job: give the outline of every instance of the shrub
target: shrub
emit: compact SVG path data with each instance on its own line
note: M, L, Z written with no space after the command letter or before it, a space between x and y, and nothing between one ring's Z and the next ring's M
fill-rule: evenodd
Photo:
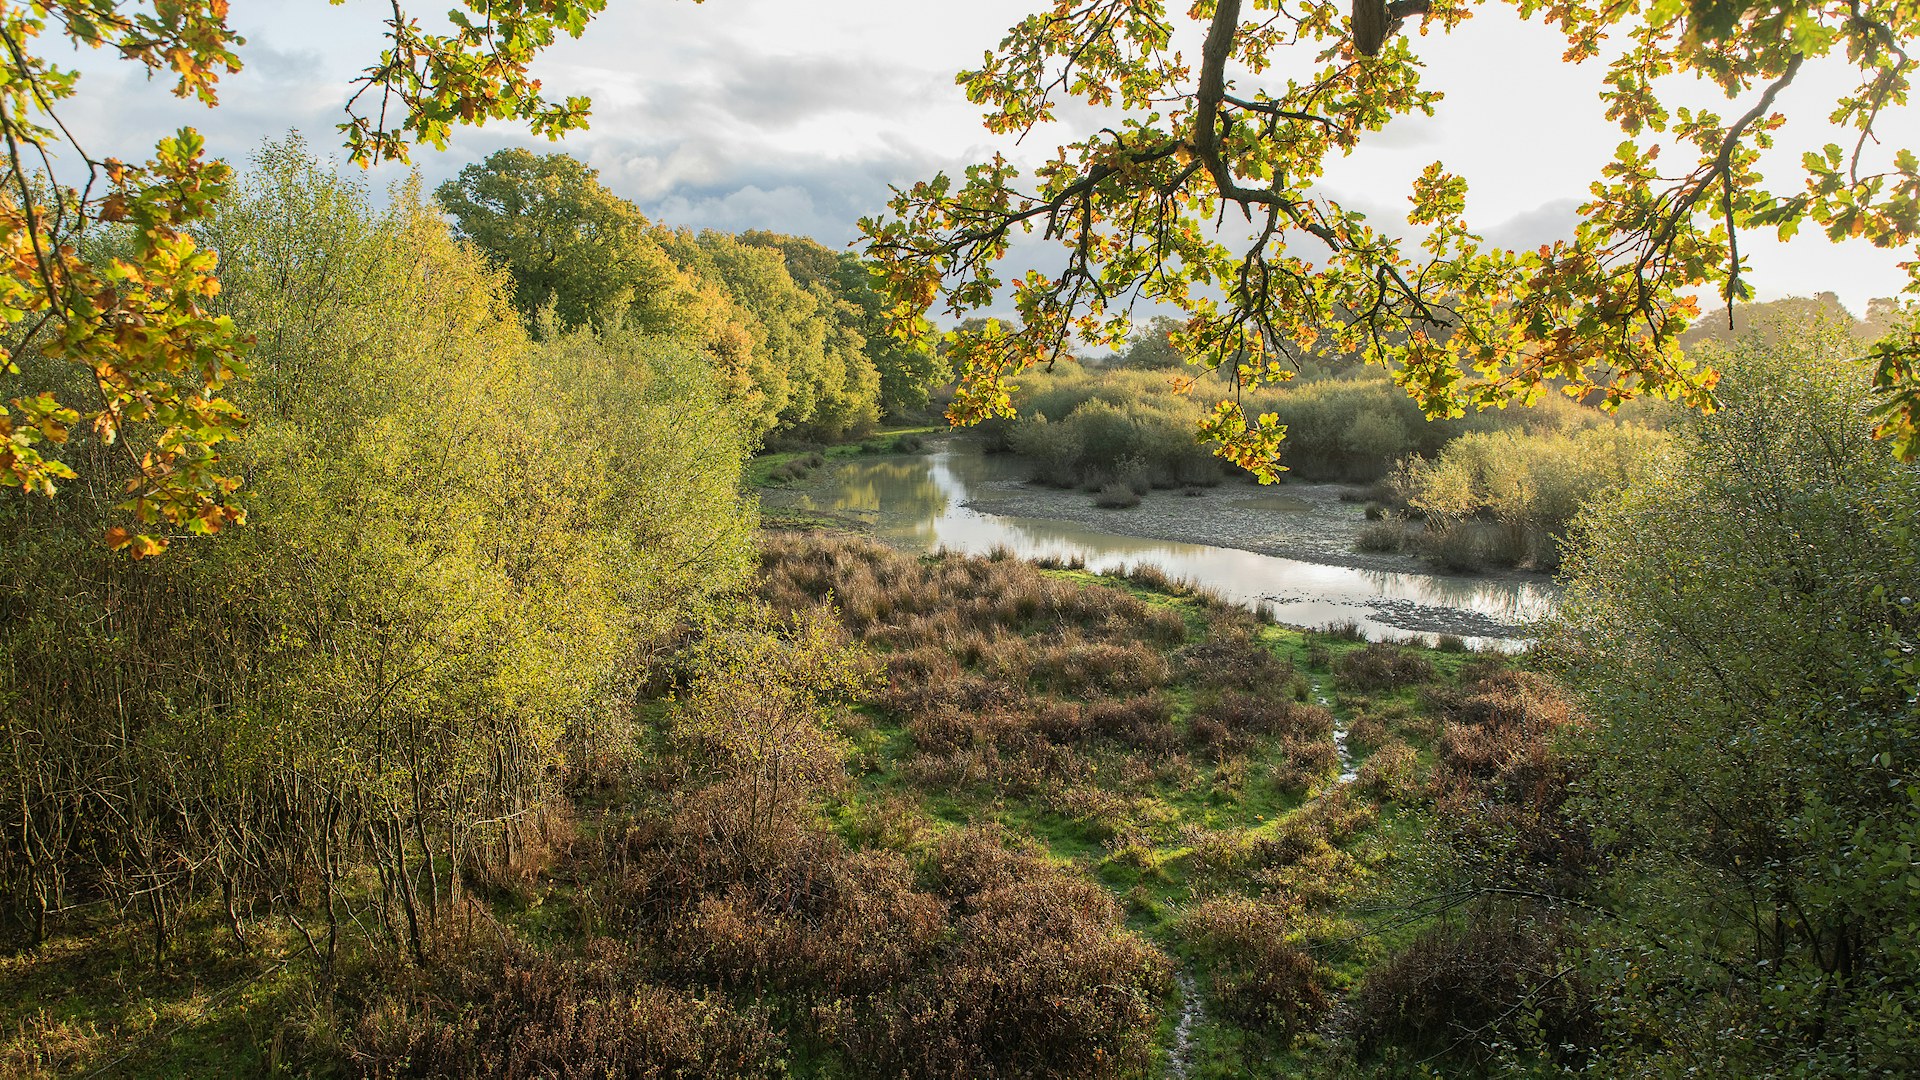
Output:
M1342 687L1371 692L1418 684L1433 679L1435 672L1430 660L1416 652L1387 643L1375 643L1340 657L1334 664L1335 681Z
M1178 744L1178 734L1172 725L1173 705L1170 699L1159 693L1128 698L1097 699L1089 703L1084 710L1086 726L1090 732L1100 734L1137 749L1167 750Z
M1279 697L1294 673L1292 666L1259 640L1253 628L1216 624L1208 639L1181 648L1174 657L1184 677L1204 687Z
M1480 883L1503 887L1571 889L1590 871L1595 854L1590 833L1565 809L1573 777L1573 764L1557 744L1563 730L1581 725L1568 700L1550 679L1530 672L1498 670L1454 693L1434 696L1444 724L1435 748L1438 762L1432 778L1439 836L1462 859L1462 872Z
M1306 783L1297 782L1288 786L1305 787L1330 775L1339 765L1338 751L1332 740L1332 716L1323 709L1308 706L1324 716L1324 728L1315 736L1289 738L1284 745L1287 757L1286 765Z
M1363 755L1384 743L1388 735L1384 721L1375 716L1367 714L1358 714L1350 721L1346 733L1346 745L1350 753Z
M1158 606L1152 609L1140 631L1146 639L1163 648L1179 646L1186 641L1189 633L1187 622L1181 612L1170 607Z
M1175 934L1200 957L1210 976L1212 992L1221 1014L1235 1022L1259 1029L1276 1029L1290 1034L1324 1014L1330 1005L1328 972L1298 943L1298 935L1292 932L1295 913L1277 903L1238 895L1207 898L1184 910L1175 923Z
M1389 739L1371 753L1362 764L1355 779L1356 785L1371 797L1384 801L1402 802L1410 800L1418 794L1418 757L1412 746L1395 739Z
M1558 566L1559 546L1581 507L1629 485L1666 456L1671 443L1662 432L1632 424L1601 424L1574 431L1505 431L1468 434L1451 443L1430 459L1409 458L1396 471L1392 481L1402 501L1434 523L1426 553L1452 570L1473 570L1485 559L1510 566L1529 561L1542 570ZM1493 523L1490 541L1471 522Z
M1111 483L1102 487L1093 502L1097 507L1111 509L1123 509L1137 507L1142 501L1140 494L1130 487L1115 483Z
M1204 695L1197 702L1192 716L1195 724L1205 721L1239 737L1277 736L1292 742L1330 741L1334 722L1332 714L1322 707L1238 691L1229 690Z
M1159 652L1139 642L1120 644L1087 641L1076 636L1054 645L1029 648L1031 678L1047 688L1061 693L1078 694L1095 691L1105 694L1124 694L1153 689L1164 685L1172 678L1168 662Z
M729 1004L724 998L658 986L637 975L632 960L618 944L602 939L589 942L580 954L545 956L515 947L465 954L430 969L418 987L388 993L357 1023L349 1040L356 1072L374 1078L466 1076L620 1078L747 1077L782 1075L784 1046L762 1013Z
M1427 531L1420 537L1421 553L1451 573L1473 573L1483 569L1487 554L1479 526L1470 522L1436 527L1430 523Z
M1216 718L1200 712L1190 719L1188 731L1190 741L1197 747L1210 751L1217 758L1244 751L1248 744L1248 739L1244 733L1237 732Z
M1398 553L1404 548L1406 528L1403 522L1393 517L1373 522L1359 530L1355 537L1354 546L1357 551L1372 553Z
M1553 926L1529 923L1512 915L1483 912L1476 912L1465 925L1443 924L1423 934L1404 950L1370 970L1352 996L1355 1038L1363 1053L1376 1053L1388 1046L1399 1046L1417 1053L1471 1060L1486 1058L1489 1047L1538 1041L1539 1047L1558 1057L1590 1047L1597 1032L1596 1018L1584 982L1559 959L1563 937Z
M1911 1075L1920 1056L1920 983L1911 856L1920 839L1913 787L1920 731L1913 643L1920 639L1920 472L1872 436L1887 398L1870 393L1860 375L1859 346L1834 327L1806 326L1712 359L1724 374L1716 413L1689 420L1676 461L1598 508L1579 533L1554 662L1596 713L1579 780L1579 817L1635 843L1616 880L1659 903L1635 905L1609 991L1623 1032L1658 1031L1662 1045L1646 1049L1645 1071L1672 1074L1704 1060L1726 1075ZM1888 346L1914 340L1912 311Z
M1157 1004L1171 984L1167 958L1122 926L1122 911L1103 889L1050 863L1027 844L1000 829L963 829L942 841L931 856L930 875L953 910L952 935L937 963L870 1004L829 1003L814 1009L815 1020L830 1039L872 1074L1109 1077L1144 1071L1152 1056Z

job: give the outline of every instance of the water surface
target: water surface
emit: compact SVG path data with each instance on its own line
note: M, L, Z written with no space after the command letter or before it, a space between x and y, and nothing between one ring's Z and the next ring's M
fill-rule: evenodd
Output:
M967 504L1022 487L1026 469L1016 459L983 456L967 442L949 441L927 455L846 459L807 490L769 493L768 504L864 518L881 541L908 551L983 554L1002 548L1021 558L1077 559L1098 573L1147 563L1251 607L1266 604L1279 623L1312 629L1353 622L1371 640L1432 640L1440 633L1455 633L1477 647L1514 648L1525 641L1527 623L1549 613L1556 595L1550 583L1329 566L1226 547L1144 538L1063 519L986 513ZM1288 514L1294 501L1283 495L1237 500L1249 512ZM1087 498L1079 493L1059 493L1059 498Z

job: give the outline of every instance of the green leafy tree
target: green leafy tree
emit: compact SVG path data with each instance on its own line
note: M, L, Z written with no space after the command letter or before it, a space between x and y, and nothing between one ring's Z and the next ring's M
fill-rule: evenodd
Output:
M1169 316L1156 316L1147 326L1133 335L1125 351L1119 355L1119 361L1130 367L1157 369L1176 369L1186 366L1187 358L1173 346L1172 341L1182 328L1181 322Z
M219 290L215 253L197 244L190 231L231 191L231 169L203 158L204 141L189 128L161 141L146 166L96 159L74 142L56 112L76 91L78 73L52 64L35 43L50 30L78 45L107 50L172 80L172 93L214 106L221 76L240 70L242 39L228 26L228 0L33 0L0 9L0 39L6 46L0 90L0 248L9 258L0 279L0 318L9 328L0 347L0 486L48 496L77 473L58 453L76 426L87 425L137 469L120 505L126 518L104 532L110 545L139 557L164 551L170 534L216 532L246 517L233 497L242 479L222 461L221 448L245 429L245 416L224 393L245 373L246 335L206 306ZM396 2L384 24L389 47L357 82L340 129L356 163L405 159L412 142L444 147L453 124L512 118L551 138L585 125L586 99L549 100L526 69L560 34L578 36L606 0L466 0L449 13L452 33L428 33ZM79 183L54 182L50 163L64 154L81 162ZM90 234L104 227L114 234L110 254L87 258ZM90 373L80 386L61 373L62 366Z
M0 589L10 600L0 631L0 911L39 929L79 891L146 916L163 948L184 907L216 884L227 894L274 896L300 919L326 918L329 953L343 922L364 922L394 947L422 951L465 880L455 868L487 863L539 809L567 749L628 712L635 669L669 634L751 571L752 508L738 497L747 441L728 414L705 355L687 342L636 333L558 333L534 343L508 303L510 283L404 185L380 208L367 190L320 167L298 142L266 148L232 200L198 228L225 253L225 288L211 304L238 324L268 327L252 354L253 377L234 388L253 430L229 452L251 527L132 566L97 545L130 467L91 428L76 430L68 448L85 467L58 500L0 503Z
M626 323L632 307L639 325L663 320L680 276L670 257L647 235L651 224L632 203L613 194L597 181L597 171L565 153L537 156L523 149L504 149L462 170L457 180L445 182L436 190L436 200L457 221L459 233L513 275L515 307L531 327L549 303L561 327L617 328Z
M902 418L920 415L927 408L932 390L948 382L953 375L937 348L937 336L929 332L902 339L887 332L884 296L873 287L872 265L849 252L835 252L807 238L750 230L739 237L745 242L779 250L785 258L789 274L806 289L831 297L831 310L844 335L859 337L861 350L878 375L880 409L891 417Z
M1864 318L1856 318L1833 292L1822 292L1812 297L1790 297L1772 301L1751 303L1738 308L1732 319L1713 317L1703 318L1687 329L1682 338L1682 345L1690 349L1709 341L1731 346L1750 336L1757 335L1764 341L1776 344L1787 343L1804 333L1808 325L1817 320L1830 321L1844 329L1864 346L1869 346L1886 337L1900 320L1903 305L1890 297L1871 300Z
M745 425L757 435L778 428L837 438L876 422L880 375L867 355L860 313L839 296L840 259L813 241L767 233L745 243L716 233L696 237L655 228L633 204L604 188L594 170L565 153L540 156L514 149L498 151L439 188L436 198L458 223L460 233L513 276L516 309L537 332L548 318L561 330L626 328L696 341L708 352Z
M764 406L777 428L836 438L849 431L870 427L877 419L878 375L862 351L864 339L850 324L851 314L836 311L838 300L826 288L808 289L789 272L783 250L719 232L681 230L659 234L679 265L703 280L721 284L735 303L752 316L753 381L766 395Z
M751 230L738 236L742 243L779 252L792 281L815 298L817 318L825 322L825 363L820 401L809 427L817 434L831 441L873 428L887 404L883 394L888 378L877 364L894 350L882 348L877 356L870 343L889 344L884 333L871 342L865 331L868 321L861 301L879 301L866 286L864 269L850 253L836 253L808 238Z
M1643 1075L1900 1075L1920 1061L1914 972L1920 961L1920 772L1920 660L1920 539L1912 509L1920 503L1920 473L1871 438L1870 398L1848 357L1857 347L1832 325L1780 345L1748 344L1721 359L1723 409L1679 434L1679 458L1588 514L1567 566L1572 579L1550 650L1594 708L1581 805L1611 863L1597 902L1621 917L1597 923L1588 946L1615 1034L1614 1068Z
M1592 184L1574 237L1522 253L1486 244L1465 217L1466 181L1435 161L1408 191L1417 239L1386 233L1316 187L1329 157L1345 155L1397 117L1432 112L1437 101L1401 21L1418 15L1421 32L1460 32L1478 5L1460 0L1361 0L1284 5L1205 0L1186 10L1205 40L1196 59L1172 49L1184 22L1158 3L1060 1L1021 21L961 82L993 131L1026 135L1067 106L1092 111L1096 134L1063 147L1026 182L1003 156L897 191L888 214L862 223L900 325L915 333L936 301L953 318L1012 300L1022 325L1016 334L956 334L951 353L966 374L949 416L963 423L1009 412L1008 379L1081 340L1112 345L1126 338L1129 308L1142 297L1187 313L1175 346L1227 368L1237 386L1288 378L1305 354L1352 354L1386 367L1430 417L1534 398L1550 386L1612 405L1647 393L1710 409L1717 373L1684 357L1676 339L1697 312L1696 290L1736 301L1749 296L1737 237L1758 228L1789 236L1802 225L1895 248L1920 238L1920 161L1910 149L1880 146L1879 120L1908 94L1920 10L1897 0L1687 3L1676 0L1515 5L1565 33L1568 61L1601 60L1608 70L1600 105L1625 138ZM1856 80L1824 112L1858 137L1807 156L1797 183L1768 184L1755 165L1785 119L1774 102L1809 62L1829 58L1852 65ZM1272 414L1250 417L1229 397L1201 424L1220 454L1272 479L1285 429ZM1878 354L1884 432L1911 458L1920 399L1915 343L1903 337ZM1015 236L1037 229L1066 248L1064 269L1003 280L1000 267ZM1730 113L1663 101L1668 76L1694 76L1725 93Z

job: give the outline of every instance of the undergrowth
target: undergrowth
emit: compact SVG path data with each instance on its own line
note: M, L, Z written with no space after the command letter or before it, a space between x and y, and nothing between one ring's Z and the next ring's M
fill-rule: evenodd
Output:
M1551 736L1577 719L1546 680L1484 655L1389 646L1282 628L1148 567L1108 576L997 557L909 556L859 538L816 531L766 534L754 598L742 613L686 630L683 647L636 674L643 698L624 744L576 748L564 768L569 801L540 809L512 849L475 853L461 907L436 916L425 960L415 963L366 933L323 971L286 906L201 907L172 955L155 966L109 918L70 922L63 936L0 961L0 1073L39 1078L110 1066L128 1075L599 1076L1148 1076L1166 1072L1178 1012L1191 1011L1187 1076L1395 1073L1414 1048L1441 1064L1480 1069L1485 1056L1452 1051L1449 1034L1504 1016L1518 996L1547 999L1553 1037L1575 1042L1587 1029L1577 986L1546 989L1559 929L1512 909L1459 917L1383 900L1400 867L1445 852L1519 888L1566 888L1595 859L1592 841L1559 815L1569 777ZM1339 731L1358 775L1340 784Z

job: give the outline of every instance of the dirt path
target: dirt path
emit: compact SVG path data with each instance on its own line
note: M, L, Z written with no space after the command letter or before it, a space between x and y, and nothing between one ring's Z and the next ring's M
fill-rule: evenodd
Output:
M1204 1017L1201 995L1197 983L1183 964L1174 970L1181 997L1181 1010L1177 1020L1169 1053L1165 1075L1172 1080L1184 1080L1192 1067L1195 1054L1194 1030Z

